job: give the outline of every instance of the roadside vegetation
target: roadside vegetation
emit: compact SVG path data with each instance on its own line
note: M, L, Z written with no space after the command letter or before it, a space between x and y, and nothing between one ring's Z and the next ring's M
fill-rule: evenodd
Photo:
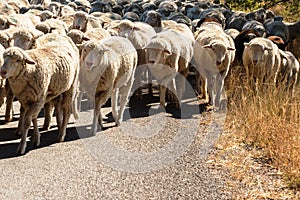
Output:
M300 191L300 97L300 85L299 80L293 96L290 90L286 90L285 84L279 84L276 88L263 85L258 85L258 92L254 91L247 83L243 67L239 66L233 66L229 75L226 81L226 89L228 101L226 127L226 131L230 133L221 137L223 148L239 144L243 144L251 149L259 150L259 154L255 153L257 158L263 158L265 164L274 167L280 171L284 180L285 186L295 191ZM230 0L225 3L235 10L240 10L251 11L262 7L273 10L276 15L282 15L287 22L294 22L300 20L300 8L299 1L287 1L283 0L279 1L238 1Z

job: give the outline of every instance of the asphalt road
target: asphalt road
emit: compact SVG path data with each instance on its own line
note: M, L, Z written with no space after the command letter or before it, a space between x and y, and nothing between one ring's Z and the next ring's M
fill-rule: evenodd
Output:
M15 135L19 113L18 108L18 102L14 102L15 108L14 121L8 124L4 124L4 107L1 108L0 117L0 167L1 171L0 184L0 199L209 199L230 199L230 194L226 192L228 173L223 169L210 164L210 156L214 154L213 145L222 131L222 126L224 115L204 111L205 105L199 103L197 99L192 96L185 96L183 102L181 111L175 111L171 104L165 109L161 109L158 105L158 98L157 94L151 97L144 96L143 100L131 99L125 113L124 121L120 127L114 127L109 104L101 111L105 117L104 130L99 130L95 137L89 134L92 112L84 105L78 121L72 119L68 127L65 142L57 143L56 139L58 134L54 116L50 131L42 131L41 143L40 147L32 147L28 139L26 155L16 156L16 151L19 141L19 137ZM43 116L38 119L40 128L43 122Z

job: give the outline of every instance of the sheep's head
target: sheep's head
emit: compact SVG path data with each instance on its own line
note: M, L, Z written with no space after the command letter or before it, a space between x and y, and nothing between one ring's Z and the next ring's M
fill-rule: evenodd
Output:
M36 39L44 34L40 31L36 31L27 29L21 29L13 34L14 43L14 47L15 46L19 47L25 50L31 49L35 47Z
M216 63L215 63L217 67L220 67L224 61L225 60L227 51L233 51L236 49L233 47L228 47L226 46L222 43L214 43L214 42L203 46L202 47L206 49L211 49L211 51L209 53L212 58L212 59L216 61Z
M85 12L81 11L77 11L79 12L75 13L74 17L73 26L74 29L77 29L85 32L89 17L89 14Z
M0 17L0 30L8 29L11 25L16 25L16 22L12 21L14 20L9 18L8 17L4 15Z
M0 73L3 79L4 78L17 78L21 73L26 65L27 64L35 64L35 62L25 51L18 47L10 47L4 51L3 56L4 62L1 68Z
M80 64L81 68L86 69L90 71L99 64L99 50L97 47L96 43L93 41L88 41L80 45L77 45L77 46L80 50Z
M43 11L38 15L40 18L42 22L48 19L50 19L54 17L54 16L53 12L49 11L50 10L47 10Z
M154 27L161 27L161 18L162 18L161 14L155 11L149 11L147 14L145 21L145 22Z
M0 43L4 48L8 48L8 47L12 46L12 38L10 38L8 34L0 31Z
M171 54L172 53L170 44L166 41L162 39L156 38L154 39L152 39L150 43L145 47L147 53L147 57L149 64L155 64L153 65L162 64L166 64L166 61L167 59Z
M112 29L117 31L119 36L123 37L128 38L130 34L131 34L133 30L139 30L139 28L135 26L135 24L131 21L126 19L124 20L123 20L118 24L114 26L110 27Z
M75 29L70 30L67 34L68 38L69 36L75 44L82 44L84 40L85 41L88 41L89 39L89 38L85 36L85 35L82 31Z
M250 53L252 63L254 66L263 62L264 62L264 60L263 58L265 54L265 51L271 50L272 49L268 47L264 47L266 46L262 44L257 42L253 43L249 42L251 43L244 43L246 49L247 48L248 48Z
M44 22L42 22L40 23L35 26L36 29L44 33L44 34L51 33L52 29L51 29L50 25Z

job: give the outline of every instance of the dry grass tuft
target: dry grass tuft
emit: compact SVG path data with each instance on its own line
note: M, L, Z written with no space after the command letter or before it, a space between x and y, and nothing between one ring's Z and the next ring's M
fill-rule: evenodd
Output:
M261 148L261 153L260 157L266 158L271 165L277 168L284 173L284 176L287 183L288 187L296 190L300 190L300 158L299 154L300 150L300 87L299 83L292 98L291 91L287 91L284 84L279 84L278 87L268 87L265 85L259 85L257 92L250 88L243 71L243 67L232 67L232 71L227 78L226 85L228 100L228 108L226 125L227 129L235 135L241 142L256 148Z

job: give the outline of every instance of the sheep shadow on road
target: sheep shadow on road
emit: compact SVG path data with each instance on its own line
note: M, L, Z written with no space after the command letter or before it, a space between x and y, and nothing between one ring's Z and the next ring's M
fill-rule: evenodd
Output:
M129 98L128 106L125 110L124 117L125 122L131 119L154 116L159 113L165 112L167 117L171 117L179 119L188 119L193 118L193 115L198 115L206 111L207 104L199 102L193 89L191 86L192 84L187 81L187 89L182 99L181 109L176 109L173 103L169 102L165 108L161 109L159 106L159 94L156 86L154 87L154 91L151 95L146 92L144 92L142 99L140 99L133 95ZM19 144L20 136L16 136L18 113L14 113L14 120L8 124L4 124L4 116L1 112L0 119L0 159L17 157L16 151ZM39 147L35 147L31 145L31 141L27 141L26 153L30 151L50 146L57 143L58 131L54 122L53 125L47 132L40 129L41 135L41 143ZM86 133L84 137L92 137L92 135L88 134L90 125L86 126L80 126L74 125L74 122L70 122L67 129L67 132L64 143L84 138L78 134L78 130L83 131ZM110 100L103 106L108 110L104 119L105 130L109 129L114 127L113 119L110 106ZM82 106L83 110L90 109L88 106L87 101L83 101ZM33 128L32 126L28 133L28 137L31 137L33 133ZM43 112L41 112L38 118L43 118Z
M1 128L0 139L0 159L12 158L13 157L17 157L20 156L15 153L18 147L19 143L20 136L16 135L16 132L17 128L3 128L2 130ZM33 150L51 146L52 145L56 143L57 143L58 131L56 126L52 126L51 130L45 131L40 131L41 135L41 141L40 146L36 147L32 145L30 140L27 143L26 153L25 154ZM80 138L75 127L71 127L67 128L67 133L64 142L68 142L80 139ZM28 133L28 137L31 138L31 137L33 133L33 128L32 126Z

